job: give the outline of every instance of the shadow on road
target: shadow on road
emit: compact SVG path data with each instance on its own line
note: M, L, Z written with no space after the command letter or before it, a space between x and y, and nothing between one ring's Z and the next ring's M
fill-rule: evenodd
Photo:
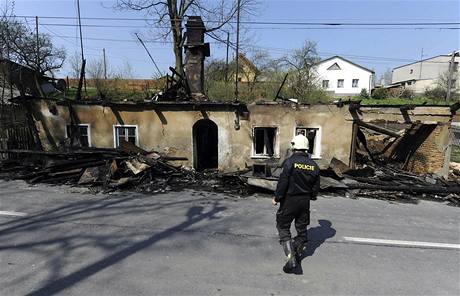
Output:
M206 206L189 204L204 201L207 198L186 198L176 201L166 200L145 200L141 203L141 199L130 197L123 197L110 200L81 201L49 209L33 215L0 224L0 236L2 240L0 251L12 250L46 257L48 271L48 279L42 282L42 286L26 295L53 295L58 294L101 271L114 265L130 256L178 233L185 231L193 225L204 220L220 219L215 215L227 209L217 202L206 202ZM94 224L104 217L109 217L112 222L118 217L122 218L128 215L135 215L149 213L153 215L162 209L169 209L174 208L184 211L184 217L172 225L151 230L151 234L141 241L138 240L139 236L149 233L149 226L134 228L116 234L112 233L59 233L48 239L28 239L28 235L32 234L39 230L43 232L54 232L58 226L70 223L86 223L90 225L111 226L111 224ZM64 272L69 263L66 258L71 257L87 247L96 248L108 254L70 273ZM10 282L7 286L16 285L34 276L34 271L30 271ZM22 242L8 243L23 237Z
M296 274L303 274L302 266L301 265L301 261L308 257L313 255L318 248L328 239L334 237L336 233L335 229L331 227L332 223L328 220L318 220L319 226L308 229L308 241L307 246L303 253L301 254L300 259L299 269Z
M152 245L157 242L183 230L196 223L202 220L211 218L217 213L226 209L225 207L220 207L215 205L212 209L207 212L203 212L204 207L198 206L194 206L189 209L186 215L188 219L182 223L167 229L157 234L153 235L147 239L132 245L110 255L70 274L45 285L42 287L26 295L53 295L62 291L106 268L107 268L132 255Z
M302 259L313 255L317 248L318 248L328 239L334 237L336 233L335 229L331 227L332 223L328 220L318 220L319 226L308 229L308 236L309 240L307 244L307 248L302 255Z

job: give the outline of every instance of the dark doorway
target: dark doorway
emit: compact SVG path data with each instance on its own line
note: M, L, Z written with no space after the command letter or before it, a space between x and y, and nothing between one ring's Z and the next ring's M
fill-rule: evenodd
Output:
M201 171L207 169L216 169L218 166L218 129L216 124L212 121L208 119L203 119L196 122L193 127L194 160L194 167L197 171Z

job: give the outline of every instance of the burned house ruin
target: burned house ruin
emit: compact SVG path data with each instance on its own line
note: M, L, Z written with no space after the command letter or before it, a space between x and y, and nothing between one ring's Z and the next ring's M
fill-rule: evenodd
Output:
M450 157L451 135L451 122L459 106L362 106L357 102L340 102L333 104L314 105L300 104L289 101L263 101L247 105L239 102L209 102L203 93L203 65L205 57L209 56L209 44L204 42L204 25L199 17L190 17L187 23L188 37L186 45L185 76L174 80L164 95L152 100L141 102L114 102L107 100L77 100L50 98L34 95L22 95L11 100L15 105L23 107L33 125L33 140L45 151L64 151L81 147L118 148L124 140L146 151L156 151L168 156L181 158L178 164L200 171L214 169L224 173L251 169L263 171L267 176L290 154L290 140L297 134L304 134L310 141L309 152L324 170L328 168L333 160L337 160L352 168L364 161L380 162L382 158L397 163L407 171L447 176ZM12 145L3 145L2 149L21 149ZM8 141L8 135L2 133L2 142Z

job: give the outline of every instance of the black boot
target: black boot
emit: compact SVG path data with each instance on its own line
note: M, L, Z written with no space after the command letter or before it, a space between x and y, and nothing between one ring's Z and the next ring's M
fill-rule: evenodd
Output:
M297 268L298 268L298 264L295 249L294 251L292 240L288 240L290 241L286 241L282 242L283 249L287 257L287 261L282 270L286 273L295 273Z
M295 251L297 260L300 261L300 258L301 260L303 254L307 247L307 240L306 238L297 236L293 240L293 247Z

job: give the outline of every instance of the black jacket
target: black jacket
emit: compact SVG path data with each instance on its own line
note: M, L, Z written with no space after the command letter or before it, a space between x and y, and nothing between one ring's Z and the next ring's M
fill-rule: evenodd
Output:
M315 161L313 161L307 153L297 151L284 161L282 173L280 175L275 193L275 201L279 202L280 201L287 196L297 196L302 195L314 200L318 193L320 186L320 171L318 166Z

